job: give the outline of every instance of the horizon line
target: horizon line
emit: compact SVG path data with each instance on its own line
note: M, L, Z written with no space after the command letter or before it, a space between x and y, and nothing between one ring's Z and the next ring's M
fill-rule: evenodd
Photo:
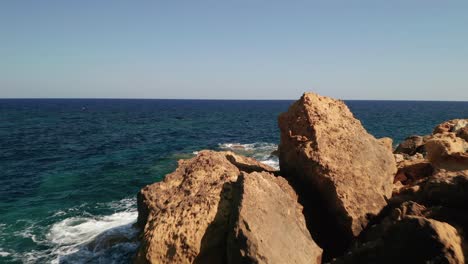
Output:
M239 99L217 98L137 98L139 97L131 98L107 97L0 97L0 100L166 100L205 101L297 101L300 97L296 99L256 99L252 98L246 99ZM338 100L349 101L388 101L427 102L468 102L468 101L464 100L447 100L425 99L346 99L331 97Z

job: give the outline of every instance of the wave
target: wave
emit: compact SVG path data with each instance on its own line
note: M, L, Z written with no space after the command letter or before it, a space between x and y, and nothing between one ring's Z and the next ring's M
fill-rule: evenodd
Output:
M255 143L242 144L240 143L222 143L218 144L218 147L223 150L229 150L239 154L247 156L252 157L263 163L272 167L279 170L279 159L276 153L278 148L277 144L262 142L257 142Z
M125 199L101 205L115 210L116 212L112 214L103 216L72 216L56 222L50 228L43 239L37 239L30 230L34 229L34 224L29 227L18 235L31 238L37 244L47 247L45 250L35 250L24 254L20 254L13 252L7 252L0 248L0 257L10 256L19 261L25 263L129 263L137 249L139 244L137 238L139 231L135 226L138 214L136 208L136 199ZM68 213L63 211L58 211L53 216L63 216ZM73 211L72 207L69 211Z
M5 257L10 255L12 254L3 250L5 249L0 248L0 257Z

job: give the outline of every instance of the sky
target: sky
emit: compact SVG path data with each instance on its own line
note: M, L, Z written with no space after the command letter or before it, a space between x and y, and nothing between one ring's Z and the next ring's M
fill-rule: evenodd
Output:
M297 99L305 90L343 99L430 100L468 100L468 1L401 0L323 1L227 0L105 1L84 0L78 1L49 0L33 1L0 1L0 98L124 98L229 99Z

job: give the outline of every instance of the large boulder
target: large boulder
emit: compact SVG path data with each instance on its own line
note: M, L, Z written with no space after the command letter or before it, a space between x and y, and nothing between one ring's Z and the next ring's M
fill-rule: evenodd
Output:
M268 263L272 264L293 263L321 263L322 249L316 245L307 229L301 207L297 202L297 196L295 192L285 179L281 177L276 177L269 173L261 173L255 172L250 174L244 173L239 177L237 191L235 196L240 202L233 215L234 224L229 246L229 263Z
M318 232L316 241L328 241L327 249L331 249L337 245L342 245L341 251L346 247L346 243L359 234L369 221L369 217L378 214L386 204L386 200L391 196L396 168L395 160L386 140L382 141L375 138L366 131L359 120L354 117L344 102L312 93L306 93L291 106L288 111L279 116L279 125L281 132L281 140L279 148L281 173L305 189L317 202L312 202L310 218L326 218L322 226L318 224L308 225L312 232ZM314 210L315 206L319 205L320 209Z
M232 188L231 184L236 181L242 170L248 170L248 172L265 170L270 171L275 170L252 159L242 157L230 152L201 151L197 156L189 160L181 160L176 171L166 176L163 181L144 187L138 195L138 223L144 230L142 236L142 242L135 262L148 263L220 263L225 261L225 247L227 230L231 212Z
M321 249L315 244L305 226L305 222L296 194L285 179L274 176L275 170L253 159L227 152L202 151L192 159L179 161L179 165L175 172L167 175L163 181L144 187L138 195L138 224L143 230L141 237L141 245L135 259L135 263L240 263L240 256L246 257L253 263L284 263L285 257L290 258L296 263L317 263L321 256Z
M458 137L453 133L442 133L436 135L430 140L425 144L425 146L427 153L427 158L431 163L435 167L440 169L453 170L464 170L468 169L468 155L467 151L468 147L468 143L463 139Z

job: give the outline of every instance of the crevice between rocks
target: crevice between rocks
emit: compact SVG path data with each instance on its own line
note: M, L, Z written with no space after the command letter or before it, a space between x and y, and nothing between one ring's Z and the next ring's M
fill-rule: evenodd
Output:
M270 171L258 165L254 165L242 163L236 160L235 156L234 156L230 154L226 154L226 159L235 166L241 171L248 173L257 172L263 172L263 171L267 172L272 173L272 171Z
M302 173L293 168L285 169L283 167L281 171L281 175L286 178L289 183L298 195L298 202L303 206L303 214L306 221L306 225L313 239L323 250L322 263L325 263L336 257L342 256L349 247L354 237L351 233L343 228L339 228L340 226L351 225L351 223L346 219L338 217L337 210L344 210L343 205L337 200L332 197L337 195L335 188L332 182L328 179L324 177L318 178L313 181L304 178ZM318 167L302 168L305 170L312 172L319 169ZM323 190L336 193L334 195L330 194L325 198ZM321 171L322 174L327 172Z
M236 210L240 203L241 191L239 180L242 178L240 174L236 182L227 182L223 184L222 190L220 193L220 199L215 217L208 227L201 241L201 245L200 252L193 262L194 264L217 263L228 263L232 256L233 252L236 252L235 246L233 249L234 242L230 241L231 232L233 231L234 222L236 218L237 210Z

